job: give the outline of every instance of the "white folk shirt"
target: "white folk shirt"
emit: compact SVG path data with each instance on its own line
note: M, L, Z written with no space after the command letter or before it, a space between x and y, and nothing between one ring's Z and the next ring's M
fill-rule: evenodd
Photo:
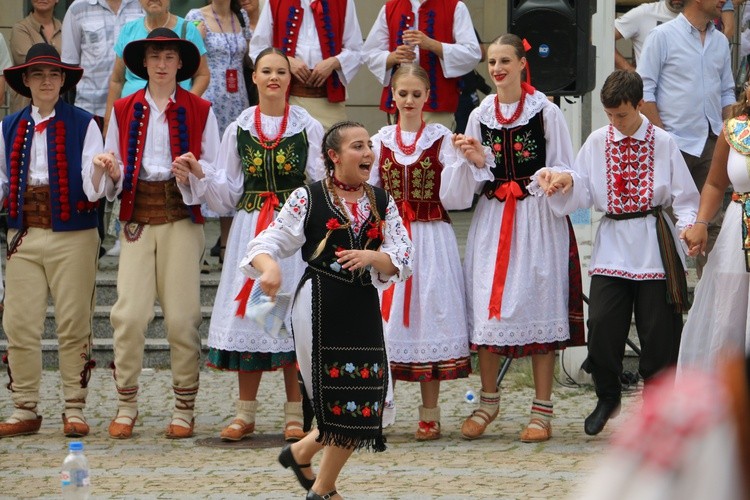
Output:
M655 218L652 214L645 217L619 221L602 217L594 244L589 269L589 275L602 275L637 280L665 279L664 268L658 246ZM677 145L668 133L654 126L654 148L652 157L642 156L637 167L632 170L638 174L640 194L651 199L642 201L650 207L671 207L677 220L677 226L680 230L694 223L699 203L699 194ZM606 163L606 147L609 125L593 131L577 155L571 174L574 180L573 188L566 194L557 193L549 198L550 206L557 215L571 214L575 209L592 207L599 212L612 213L615 206L622 203L622 199L615 198L611 187L617 168ZM643 116L643 122L631 138L640 141L646 140L649 121ZM625 146L623 140L628 138L613 127L613 139L615 147ZM680 247L678 234L668 219L684 266L684 253Z
M83 183L83 190L90 202L94 202L101 197L94 188L92 182L94 171L92 160L94 156L102 151L103 147L100 130L92 118L88 126L82 149L81 172ZM30 153L28 180L28 186L40 186L49 185L49 174L47 158L47 128L40 132L35 132ZM0 204L5 199L9 190L4 139L0 135ZM32 105L31 117L36 125L55 117L55 111L43 118L39 113L38 107Z
M146 137L138 179L142 181L164 181L170 179L173 175L171 170L173 161L170 143L169 124L163 110L158 109L147 88L144 97L151 108L146 131ZM116 184L106 175L98 189L99 193L106 193L108 200L113 201L122 190L122 185L124 174L124 166L120 149L120 134L116 112L114 108L109 123L105 144L105 151L114 151L121 173L120 178ZM205 173L213 171L219 148L220 140L217 120L211 108L202 134L200 158L199 162ZM197 205L204 201L192 194L190 187L177 183L182 194L185 205ZM174 102L174 92L169 99Z
M103 145L100 131L93 118L89 123L83 143L81 163L81 172L83 184L83 189L89 201L94 202L100 198L93 186L92 179L94 172L92 157L102 151ZM40 132L35 132L30 153L28 177L28 186L34 186L49 185L49 174L47 158L47 128ZM9 192L9 182L6 163L5 144L2 135L0 135L0 202L1 204ZM37 125L55 116L55 111L46 117L42 118L37 107L32 105L31 117ZM4 300L4 287L0 278L0 301ZM0 121L0 130L3 125ZM0 274L2 269L0 264Z
M481 50L474 29L469 11L464 2L458 2L454 11L453 36L455 43L442 43L443 55L440 59L440 63L443 74L446 78L456 78L471 72L481 60ZM390 83L391 71L386 66L386 60L389 54L390 40L388 26L385 17L385 7L382 7L368 36L363 48L364 60L370 70L383 87ZM413 26L419 26L418 10L421 3L419 0L411 0L412 9L415 18ZM419 52L417 51L417 63L419 60Z
M347 0L341 53L335 55L342 69L336 71L343 85L347 87L356 75L362 61L362 35L353 0ZM310 7L311 0L301 0L300 5L303 11L302 24L300 25L295 57L301 60L312 70L323 58L313 13ZM269 2L266 3L262 10L249 46L249 54L253 62L263 49L273 46L274 22L285 23L286 19L274 20Z

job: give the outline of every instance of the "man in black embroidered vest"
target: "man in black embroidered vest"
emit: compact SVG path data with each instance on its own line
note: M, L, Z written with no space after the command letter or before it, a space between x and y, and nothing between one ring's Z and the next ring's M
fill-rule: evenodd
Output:
M65 409L62 415L64 435L71 437L86 436L90 430L83 413L86 400L88 379L95 362L91 361L92 318L99 243L96 210L99 198L93 186L97 174L90 161L102 147L101 135L92 115L60 100L60 94L75 86L83 72L79 67L63 64L53 46L41 43L30 47L24 64L5 69L4 78L18 94L31 99L31 105L3 119L0 143L0 196L8 203L8 256L3 327L9 342L7 359L10 383L15 409L10 418L0 425L0 437L37 433L43 418L37 411L42 366L41 345L49 293L53 299Z
M191 166L200 161L198 170L212 172L220 141L216 119L208 102L182 89L176 82L192 77L200 64L200 56L196 47L167 28L156 28L144 39L131 42L124 48L123 57L126 66L137 75L149 81L145 88L115 102L107 131L106 150L115 152L98 155L93 162L108 171L106 190L109 200L121 195L120 219L123 225L118 281L118 299L112 309L111 322L114 328L114 373L118 395L118 413L109 426L109 436L118 440L131 437L137 414L138 381L142 366L146 330L154 314L154 302L157 297L163 311L170 351L175 405L171 421L166 432L168 438L192 437L194 424L193 411L199 383L200 341L198 330L201 322L200 299L200 261L205 244L199 198L190 189Z

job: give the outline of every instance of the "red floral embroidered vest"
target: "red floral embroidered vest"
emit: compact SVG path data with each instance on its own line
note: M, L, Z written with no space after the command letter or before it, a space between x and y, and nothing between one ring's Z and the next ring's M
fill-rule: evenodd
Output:
M428 148L422 152L418 159L411 165L402 165L396 160L393 152L384 145L381 146L379 168L381 180L384 189L390 193L399 208L400 215L410 221L440 221L451 222L448 213L441 203L440 196L441 175L443 167L438 160L439 153L443 138L439 138ZM408 209L413 213L405 213Z

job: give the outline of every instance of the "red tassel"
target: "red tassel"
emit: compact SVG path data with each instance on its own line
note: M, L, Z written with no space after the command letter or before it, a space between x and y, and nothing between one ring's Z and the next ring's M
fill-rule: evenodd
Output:
M242 288L235 298L234 300L239 302L237 308L235 316L242 318L246 317L245 316L246 308L248 303L253 286L255 280L247 279L244 284Z

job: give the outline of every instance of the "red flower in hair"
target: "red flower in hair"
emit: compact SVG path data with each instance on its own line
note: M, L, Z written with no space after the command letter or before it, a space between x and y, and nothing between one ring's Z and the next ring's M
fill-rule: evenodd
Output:
M330 218L327 222L325 227L329 230L333 230L337 229L341 227L341 225L338 219L334 218Z

